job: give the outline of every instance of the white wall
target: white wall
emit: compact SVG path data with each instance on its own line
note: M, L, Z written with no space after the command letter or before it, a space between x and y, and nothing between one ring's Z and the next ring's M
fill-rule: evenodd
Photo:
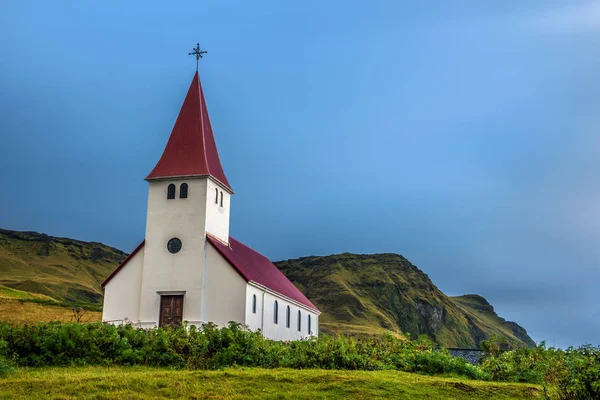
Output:
M247 283L246 288L245 313L245 324L250 329L254 331L263 330L263 297L264 291ZM252 310L253 296L256 296L256 313L253 313Z
M117 323L122 323L126 319L133 323L139 322L139 312L143 262L144 262L144 248L141 248L128 262L105 286L102 320Z
M202 321L209 321L221 326L225 326L231 321L235 321L243 324L245 315L246 285L246 281L221 255L210 243L207 243L206 260L206 286L203 298L204 304L202 312Z
M173 179L149 182L149 190L145 249L139 317L142 327L156 326L159 319L160 296L157 292L185 291L183 318L193 324L201 323L201 292L203 271L205 236L206 196L207 178L189 178L187 179ZM176 254L171 254L167 249L167 242L172 238L179 238L182 242L182 250ZM170 183L176 184L177 189L175 199L167 200L167 188ZM185 200L179 198L180 183L188 183L188 196Z
M318 315L314 312L308 311L306 307L301 307L295 303L287 300L283 297L278 296L272 292L268 292L250 283L246 286L246 325L252 330L256 330L261 329L265 337L276 340L297 340L314 336L318 336ZM276 299L278 303L278 320L277 325L274 321L274 303ZM252 304L254 294L257 298L257 308L256 313L252 313ZM290 308L290 326L286 327L286 314L288 305ZM301 314L301 327L300 332L298 329L298 310ZM311 315L311 335L308 331L308 316Z
M229 243L229 231L230 215L231 195L219 185L210 178L206 180L208 185L207 196L206 219L206 231L218 238L225 243ZM223 197L223 206L221 206L221 192ZM218 194L218 198L215 202L217 192Z

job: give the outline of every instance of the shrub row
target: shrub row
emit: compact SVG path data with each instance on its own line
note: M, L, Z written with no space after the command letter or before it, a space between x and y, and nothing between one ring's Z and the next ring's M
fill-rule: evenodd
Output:
M566 350L546 347L545 342L541 342L536 348L520 348L507 351L489 351L479 367L495 381L525 382L553 386L559 399L570 400L585 400L600 399L600 348L587 345L582 346L576 349L571 347ZM484 343L484 347L490 348L489 343Z
M431 374L448 374L486 380L489 376L480 369L459 358L452 357L446 350L436 349L434 343L425 339L410 341L387 335L379 337L352 338L324 336L318 339L284 342L267 340L258 332L249 331L232 322L227 328L218 328L210 323L199 329L193 326L176 329L165 329L159 328L148 330L137 329L129 325L117 326L99 323L80 324L72 323L52 323L33 325L10 325L0 322L0 356L19 366L114 365L141 365L199 369L218 369L235 365L253 367L274 368L278 367L359 370L373 370L390 369Z
M464 359L452 357L446 350L437 348L434 343L424 338L413 341L398 338L390 334L377 337L345 338L333 338L325 335L321 338L289 342L279 342L266 339L258 332L248 331L238 324L232 323L225 329L208 323L201 328L189 327L144 330L135 328L130 325L116 326L99 323L80 324L59 322L34 325L11 325L0 322L0 377L12 370L13 366L138 365L199 369L218 369L236 365L241 366L271 368L283 367L300 369L307 368L354 370L377 370L386 369L429 374L462 376L474 379L535 383L553 387L559 399L571 400L582 399L600 399L600 348L585 346L563 350L546 347L544 342L534 348L513 348L506 351L506 343L483 342L486 354L479 366L470 365Z

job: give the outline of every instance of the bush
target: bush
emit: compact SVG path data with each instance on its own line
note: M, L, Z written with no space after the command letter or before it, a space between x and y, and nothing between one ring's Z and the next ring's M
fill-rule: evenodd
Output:
M521 348L504 352L488 353L481 365L481 369L491 376L493 380L502 381L523 382L554 386L559 400L577 400L600 399L600 348L596 348L586 345L577 349L571 348L564 350L546 347L543 341L539 346L532 348Z
M202 328L188 327L142 330L128 325L116 326L99 323L80 324L66 323L51 323L35 325L12 326L0 323L1 354L19 366L105 365L142 365L197 369L218 369L230 366L308 368L359 370L372 370L391 369L429 374L447 374L487 380L488 375L478 368L461 359L452 357L447 351L437 349L434 343L424 338L414 341L400 339L390 334L379 337L348 338L344 337L334 338L325 335L321 338L288 342L277 342L266 339L258 332L252 332L235 323L230 323L227 328L218 328L213 324L206 324Z

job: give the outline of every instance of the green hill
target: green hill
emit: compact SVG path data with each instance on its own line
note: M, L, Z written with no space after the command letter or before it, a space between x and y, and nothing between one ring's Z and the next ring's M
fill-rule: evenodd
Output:
M59 238L33 232L19 232L0 229L0 285L27 292L42 294L61 302L78 302L98 304L102 304L102 293L100 284L126 256L124 252L99 243L87 242L65 238Z
M476 294L448 298L431 281L428 276L403 257L395 254L354 255L348 253L323 257L308 257L275 263L323 312L320 321L322 331L331 333L362 334L380 333L386 331L406 332L412 335L427 334L443 346L452 347L475 347L484 339L494 334L508 337L527 345L535 345L524 329L515 323L500 318L486 300ZM124 252L100 243L86 242L65 238L59 238L33 232L19 232L0 229L0 286L0 302L12 301L8 311L28 300L55 300L61 303L86 303L101 306L102 294L100 284L126 256ZM44 307L38 301L36 307Z
M424 333L445 347L477 347L482 340L492 335L501 335L515 340L521 344L531 346L535 344L523 328L515 323L506 321L498 316L491 305L481 296L471 295L451 298L442 293L433 283L427 275L409 262L405 257L395 254L358 255L346 253L321 257L308 257L275 263L315 304L323 313L320 319L321 330L325 332L350 334L375 333L389 330L409 333L414 337Z

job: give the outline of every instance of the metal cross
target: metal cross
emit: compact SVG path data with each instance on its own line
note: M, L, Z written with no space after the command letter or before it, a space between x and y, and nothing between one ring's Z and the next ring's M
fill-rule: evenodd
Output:
M209 53L207 52L209 51L201 50L198 42L197 45L193 50L194 51L187 54L190 55L195 55L196 61L196 69L198 72L198 60L201 58L203 58L203 54Z

